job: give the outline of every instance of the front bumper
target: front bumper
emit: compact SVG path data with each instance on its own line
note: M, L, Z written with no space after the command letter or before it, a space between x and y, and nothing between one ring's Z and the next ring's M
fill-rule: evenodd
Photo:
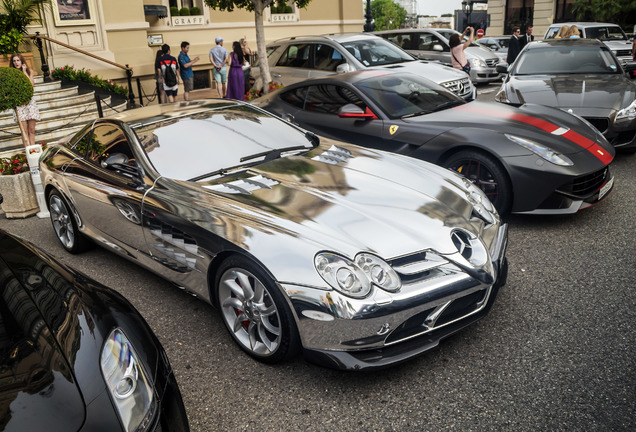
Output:
M304 349L304 356L308 361L332 368L358 370L381 368L410 359L438 345L439 341L481 318L487 314L495 299L499 288L505 284L507 276L507 262L505 256L507 240L507 226L502 224L491 247L492 264L494 283L486 284L475 279L462 272L441 271L425 281L419 282L413 287L406 287L399 293L376 292L366 299L356 300L341 295L334 291L321 291L308 288L287 285L283 287L290 299L295 314Z
M470 75L471 79L473 83L489 83L501 80L502 75L498 72L497 72L495 67L488 67L486 68L471 68Z

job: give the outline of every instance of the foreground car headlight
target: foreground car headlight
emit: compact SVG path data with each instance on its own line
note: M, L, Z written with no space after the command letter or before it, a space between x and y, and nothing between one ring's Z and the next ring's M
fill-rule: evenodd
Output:
M505 134L506 137L513 142L529 150L549 162L562 166L573 166L573 162L566 156L558 153L552 150L547 147L530 140L518 137L513 135Z
M502 87L495 95L495 100L499 102L508 104L512 102L507 98L506 92L503 86Z
M142 366L134 349L125 335L120 329L114 329L107 339L102 350L100 363L103 376L111 395L111 399L116 408L122 423L126 431L142 431L146 429L152 420L156 406L153 388Z
M401 287L400 279L393 269L383 260L376 256L365 253L358 254L353 261L334 253L322 252L315 255L314 262L315 268L323 279L334 289L348 296L356 298L362 298L368 295L373 284L385 290L395 292Z
M633 101L629 106L618 111L617 115L616 116L615 121L624 120L632 120L636 118L636 101Z

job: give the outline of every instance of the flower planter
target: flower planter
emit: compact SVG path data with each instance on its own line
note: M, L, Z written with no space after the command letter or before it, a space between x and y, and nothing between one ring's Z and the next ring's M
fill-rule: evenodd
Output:
M39 211L39 207L34 187L31 178L30 172L26 172L15 175L0 175L0 192L3 196L4 200L1 207L7 218L25 218L35 214Z

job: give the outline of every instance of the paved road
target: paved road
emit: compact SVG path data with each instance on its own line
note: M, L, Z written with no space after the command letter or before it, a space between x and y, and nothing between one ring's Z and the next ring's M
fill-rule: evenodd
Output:
M634 213L636 206L636 157L620 155L613 165L616 181L615 190L602 204L569 217L510 217L509 283L503 288L490 314L480 322L442 343L440 347L408 363L384 371L369 373L346 373L317 367L298 359L280 366L268 366L252 361L233 343L213 309L155 276L98 247L77 257L67 254L58 244L47 219L8 220L0 215L0 227L31 240L55 256L128 296L155 330L168 352L182 390L193 431L293 431L582 430L636 430L636 294L636 219Z

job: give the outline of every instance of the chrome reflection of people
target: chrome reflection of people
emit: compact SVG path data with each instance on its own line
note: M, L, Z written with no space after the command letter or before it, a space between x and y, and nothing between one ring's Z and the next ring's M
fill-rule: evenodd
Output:
M18 118L22 126L23 130L25 130L28 140L25 145L35 145L35 133L36 121L40 121L40 114L33 97L26 105L18 106L14 112L14 121L18 122ZM11 67L21 70L29 79L32 85L34 85L34 72L29 68L21 54L16 53L11 56L10 67ZM16 111L18 115L16 119Z

